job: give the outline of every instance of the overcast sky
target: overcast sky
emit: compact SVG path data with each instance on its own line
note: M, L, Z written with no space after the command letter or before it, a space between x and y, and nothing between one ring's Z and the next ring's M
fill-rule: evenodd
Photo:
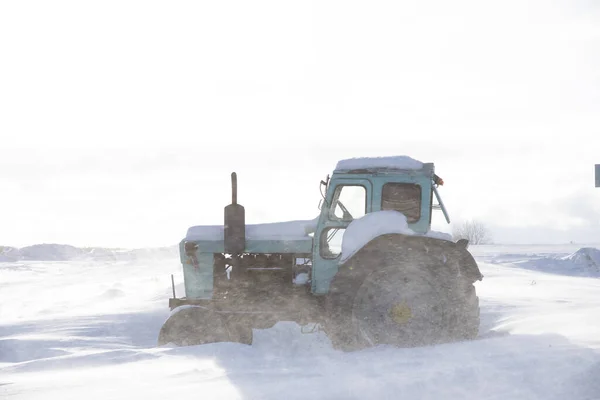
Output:
M594 188L594 164L600 162L600 6L589 0L441 1L210 1L168 2L119 0L98 2L72 1L0 2L0 244L18 246L40 243L129 247L171 245L181 240L190 225L223 223L223 207L230 202L230 172L238 171L240 203L245 206L248 223L314 218L318 214L319 183L342 157L405 155L434 164L446 183L441 192L453 222L475 217L488 224L497 243L600 242L600 188ZM440 214L434 228L450 231Z

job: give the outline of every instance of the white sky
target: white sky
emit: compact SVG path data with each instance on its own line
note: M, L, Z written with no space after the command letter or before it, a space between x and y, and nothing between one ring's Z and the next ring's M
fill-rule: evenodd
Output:
M230 171L239 173L239 202L245 206L248 223L312 218L318 214L319 183L340 158L404 154L435 164L446 183L441 192L453 221L477 217L492 227L496 242L600 242L600 189L594 189L593 165L600 162L600 6L591 0L482 2L478 1L320 1L120 2L45 1L0 2L0 244L22 246L37 243L133 247L176 244L190 225L223 223L223 207L230 202ZM439 214L437 229L449 230Z

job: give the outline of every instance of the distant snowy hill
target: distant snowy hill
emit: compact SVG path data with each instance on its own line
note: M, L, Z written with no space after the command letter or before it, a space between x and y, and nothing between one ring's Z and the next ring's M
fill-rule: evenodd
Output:
M131 249L116 249L95 247L87 248L80 248L69 245L61 244L37 244L35 245L19 248L4 246L0 246L0 262L33 261L74 261L79 260L102 261L132 261L136 260L153 258L178 257L178 247L176 246L153 248Z
M585 277L600 277L600 250L596 247L583 247L574 249L567 253L562 251L557 253L549 252L545 248L539 248L548 246L524 246L501 246L507 252L500 254L486 254L486 250L475 249L475 255L479 260L495 264L509 265L537 271L562 275Z
M18 249L12 247L2 246L0 248L0 262L9 262L14 261L14 260L19 258L19 253Z
M522 260L514 263L515 265L529 269L539 271L565 275L587 277L600 277L600 250L596 248L584 247L566 256L542 256L536 259Z

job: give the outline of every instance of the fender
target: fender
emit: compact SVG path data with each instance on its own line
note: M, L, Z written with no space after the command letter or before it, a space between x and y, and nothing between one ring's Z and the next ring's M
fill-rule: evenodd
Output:
M405 253L407 257L412 253L418 252L421 258L424 254L431 256L432 260L437 259L445 263L449 261L458 267L457 274L466 277L469 282L481 281L483 277L475 260L471 253L467 250L465 241L454 242L438 238L411 234L396 233L392 232L377 235L340 262L340 267L347 265L351 268L358 266L375 262L388 254L394 256Z
M444 242L453 243L451 235L444 233L431 231L424 234L419 234L412 230L408 225L407 218L403 213L393 210L383 210L369 213L359 218L352 221L345 230L342 241L342 252L339 264L343 265L357 253L362 248L375 239L383 235L394 234L398 234L404 237L420 237L429 239L433 239L437 242ZM461 241L461 245L465 244Z

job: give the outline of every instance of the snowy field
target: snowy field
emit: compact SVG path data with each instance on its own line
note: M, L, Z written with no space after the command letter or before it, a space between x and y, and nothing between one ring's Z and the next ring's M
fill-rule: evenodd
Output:
M599 245L568 246L471 246L485 278L477 284L482 314L480 337L474 341L411 349L380 347L353 353L333 351L323 333L302 333L297 325L283 322L271 329L254 331L253 345L223 343L185 348L155 347L159 329L169 313L167 302L171 292L170 273L175 275L178 295L182 295L182 274L176 255L147 252L142 256L116 260L43 261L29 260L0 262L0 399L161 399L174 398L231 399L600 399L600 269Z

